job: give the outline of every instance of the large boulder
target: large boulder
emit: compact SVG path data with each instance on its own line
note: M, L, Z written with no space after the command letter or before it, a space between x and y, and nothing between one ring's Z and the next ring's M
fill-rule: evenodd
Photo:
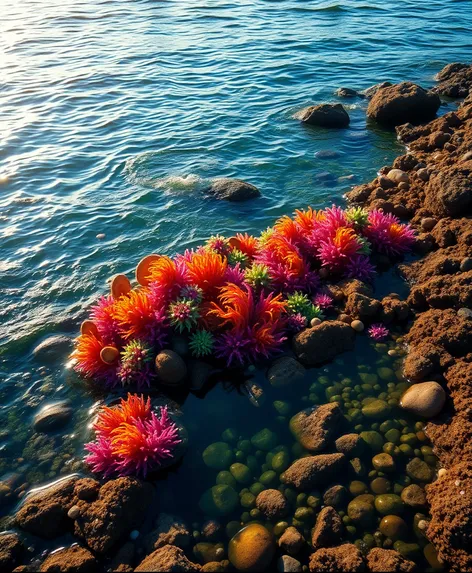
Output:
M292 485L296 488L302 491L307 491L313 489L318 486L328 483L344 466L346 459L345 454L337 453L332 454L325 454L314 456L304 457L294 462L286 471L283 475L286 484Z
M331 360L340 353L353 349L355 342L355 332L351 327L340 321L326 321L312 328L308 328L297 334L293 339L293 348L298 358L304 363L311 366L321 364Z
M182 549L170 545L166 545L149 554L133 571L145 573L159 572L163 573L180 572L197 573L201 571L201 566L188 560Z
M33 354L36 360L42 363L52 363L62 359L73 349L73 342L71 337L64 335L54 335L47 338L37 345L33 350Z
M392 126L400 125L406 123L418 123L432 119L436 114L440 106L440 99L438 95L427 91L415 84L410 82L403 82L378 90L370 101L367 111L367 116L381 124Z
M322 127L344 128L348 126L350 122L349 115L341 104L337 103L338 104L322 104L308 107L304 109L297 114L297 118L306 124Z
M361 553L355 545L351 544L343 544L338 547L330 548L325 548L319 549L312 554L310 559L309 566L310 572L315 573L330 573L336 571L349 572L353 573L365 571L365 564Z
M432 175L426 188L424 207L434 214L443 217L455 217L467 215L472 212L472 161L465 161L453 166L439 170L437 173Z
M67 548L62 548L50 554L42 564L39 570L42 573L54 573L58 572L65 573L94 573L98 568L98 564L95 558L91 552L85 548L78 545L74 545Z
M472 88L472 65L460 63L452 63L447 65L437 74L436 79L438 80L439 84L433 88L433 91L441 95L453 98L465 98L470 92Z
M208 192L220 200L225 200L233 202L240 202L259 197L261 194L257 187L242 180L229 178L218 178L213 180Z
M304 410L293 416L290 422L290 429L293 435L306 450L313 452L321 452L332 441L339 432L341 423L343 419L342 411L337 403L329 403L310 410Z
M23 553L25 549L17 534L13 533L8 533L0 535L0 571L9 571L13 570Z

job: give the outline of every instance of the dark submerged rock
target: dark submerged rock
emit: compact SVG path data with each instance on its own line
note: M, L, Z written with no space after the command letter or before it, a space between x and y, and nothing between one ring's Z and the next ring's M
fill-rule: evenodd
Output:
M65 573L92 573L98 570L98 564L95 558L91 552L85 548L78 545L74 545L67 548L63 548L50 554L42 564L40 568L40 573L55 573L59 571Z
M208 190L209 193L219 200L225 200L233 202L240 202L259 197L261 194L257 187L242 180L229 178L219 178L214 180Z
M72 415L72 409L69 404L70 403L65 401L53 404L49 404L40 409L35 416L33 422L34 429L39 432L46 432L55 430L67 424Z
M24 551L24 547L17 534L13 533L7 533L0 535L0 571L10 571L16 566Z
M73 344L71 337L64 335L56 335L48 337L34 348L33 353L36 360L43 363L52 363L62 358L72 350Z
M298 358L304 363L308 365L317 365L331 360L340 353L353 349L355 342L355 333L353 329L345 323L338 321L328 321L321 324L298 333L293 339L293 348Z
M293 435L306 450L313 452L319 452L326 448L338 432L343 419L342 412L337 403L331 403L322 405L310 411L304 410L293 416L290 422L290 428Z
M346 458L343 454L337 453L305 457L296 461L288 468L284 474L285 478L285 483L292 485L298 489L304 491L310 490L321 484L328 483L345 464Z

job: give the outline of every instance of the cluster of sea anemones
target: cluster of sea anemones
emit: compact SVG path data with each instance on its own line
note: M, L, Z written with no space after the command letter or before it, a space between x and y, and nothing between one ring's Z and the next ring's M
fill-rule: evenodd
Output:
M218 235L211 237L204 245L174 257L149 255L140 262L136 271L137 286L133 288L125 275L118 275L112 283L110 296L102 297L92 309L90 319L84 323L75 349L76 370L83 375L101 382L108 387L119 386L149 387L153 382L155 355L177 334L188 339L190 353L195 357L212 357L225 360L228 365L238 365L265 357L279 350L288 334L296 332L307 326L313 318L323 319L333 302L322 286L322 280L350 277L370 281L374 272L370 254L377 252L391 256L400 255L408 251L414 240L413 230L394 217L377 210L368 212L360 208L344 209L334 206L320 211L310 209L296 211L293 217L284 216L258 237L242 233L229 238Z

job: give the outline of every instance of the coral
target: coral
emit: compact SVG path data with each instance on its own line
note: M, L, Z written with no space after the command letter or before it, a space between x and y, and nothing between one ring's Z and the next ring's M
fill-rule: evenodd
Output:
M112 408L104 407L99 412L97 421L94 425L96 440L84 446L89 453L84 460L91 466L92 471L100 473L105 477L116 475L122 476L131 475L146 477L147 473L158 469L166 462L174 457L176 447L182 442L177 425L171 419L166 408L160 408L159 416L151 410L150 398L145 401L143 396L139 396L128 394L127 400L122 399L120 404Z
M188 299L193 301L197 304L200 304L203 298L203 293L202 289L195 285L190 284L185 286L181 289L179 294L179 298Z
M186 330L189 331L196 326L198 319L200 315L196 304L194 300L182 298L180 298L169 305L168 316L171 324L177 331L181 333Z
M367 331L369 335L373 340L377 341L381 341L385 339L389 334L389 330L383 325L380 323L376 323L371 326Z
M151 287L151 291L154 304L161 300L171 300L178 296L180 291L189 281L187 269L184 261L180 260L174 261L168 257L163 256L150 264L149 269L149 274L147 278Z
M217 253L213 251L209 251L198 254L196 252L187 263L188 272L191 282L195 284L204 291L204 296L209 297L215 294L218 288L224 284L227 267L227 260Z
M319 307L321 309L328 309L332 306L333 302L333 298L329 295L324 293L318 293L313 299L313 301L314 305Z
M301 314L309 323L314 317L323 318L324 316L319 306L315 306L309 299L307 295L300 292L296 292L287 296L287 310L290 315Z
M364 209L360 207L352 207L345 212L346 218L348 222L353 224L356 229L362 229L367 225L368 221L368 217L369 213Z
M348 262L344 271L344 276L347 278L354 278L359 280L368 282L372 280L375 273L375 268L370 262L369 257L362 255L358 254L351 258L349 262Z
M189 346L193 356L199 358L211 354L213 350L214 342L214 337L212 333L206 330L198 330L190 336L190 341Z
M318 250L318 255L323 266L327 267L332 271L336 272L344 268L349 263L353 256L363 249L358 237L353 229L346 227L340 227L335 231L334 236L324 239L320 241L320 246Z
M238 233L235 237L236 241L234 242L236 243L235 247L247 256L251 261L257 253L258 249L258 239L253 236L246 234L248 233L242 234Z
M135 385L140 389L144 386L149 387L153 374L152 363L153 365L153 355L151 347L138 339L130 342L125 346L121 354L121 364L117 370L117 375L119 380L123 386L130 385Z
M103 342L107 344L121 345L122 341L117 320L113 317L114 303L114 299L110 296L102 296L95 305L91 307L90 318L95 324Z
M287 320L287 328L290 332L295 333L299 332L307 327L308 322L305 316L299 313L297 313L289 316Z

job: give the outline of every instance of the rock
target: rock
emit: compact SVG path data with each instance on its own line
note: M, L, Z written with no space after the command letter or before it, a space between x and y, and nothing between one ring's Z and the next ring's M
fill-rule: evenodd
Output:
M261 194L258 188L253 185L238 179L226 178L218 178L213 181L208 191L218 199L221 200L225 200L233 202L240 202L245 201L259 197Z
M363 322L359 320L355 320L351 322L350 326L357 332L361 332L363 331L365 327Z
M371 119L375 120L379 123L392 126L404 124L409 122L414 123L418 123L432 119L436 114L440 106L440 99L436 94L427 91L413 83L409 82L403 82L377 91L370 101L367 111L367 116Z
M240 463L235 463L230 466L230 472L237 482L244 485L249 485L253 480L252 472L247 465Z
M462 163L441 169L431 175L430 180L425 189L425 195L424 206L435 215L442 217L455 217L464 216L472 212L472 161L467 161Z
M323 504L327 506L331 506L335 508L343 508L345 505L348 498L348 491L344 486L340 485L334 485L329 488L324 492L323 497Z
M384 88L392 86L391 82L385 82L379 83L372 86L368 88L363 92L366 98L371 98L380 90Z
M359 95L357 91L353 89L344 87L340 87L335 91L335 95L339 97L343 97L348 98L355 97Z
M307 410L303 410L291 418L290 423L290 429L293 435L304 448L311 452L319 452L326 448L338 432L343 420L343 415L341 410L337 403L329 403Z
M228 557L231 564L239 571L264 571L270 564L275 552L275 541L273 535L266 528L259 524L250 524L237 533L230 541L228 547Z
M67 516L68 509L73 505L74 493L74 488L77 478L73 477L58 482L50 486L28 495L16 515L16 523L23 529L37 536L50 539L62 534L70 528L72 524L71 520Z
M156 370L156 376L161 384L173 386L174 385L178 385L183 381L187 374L187 368L183 359L175 352L167 349L158 353L155 360Z
M305 542L304 538L298 530L294 527L290 525L279 538L279 545L282 550L285 551L291 555L295 555L299 553Z
M182 549L171 545L165 545L149 555L135 568L134 572L151 573L156 572L169 573L177 571L181 572L196 573L201 572L201 566L188 560Z
M191 390L198 392L202 390L208 382L212 374L214 374L216 371L211 365L205 362L200 360L196 360L191 363L190 372L190 386Z
M146 535L144 542L147 552L150 553L166 545L172 545L184 549L188 547L192 538L191 533L185 523L177 517L166 513L161 513L158 518L156 525L156 529L150 533Z
M0 570L5 572L13 570L22 556L24 551L24 547L17 534L13 533L3 533L0 537Z
M199 504L201 510L210 517L217 517L229 514L236 508L239 503L239 497L236 491L230 486L223 484L219 485L216 485L209 489L201 496Z
M302 573L302 566L300 562L292 557L287 555L282 555L279 559L277 563L277 570L281 573Z
M109 571L113 572L126 573L130 573L134 571L135 555L136 552L134 543L130 541L120 547L111 560L107 569Z
M288 513L289 507L287 500L281 492L275 489L269 489L263 491L257 495L256 502L256 506L267 519L278 519L283 517Z
M380 453L372 458L372 464L375 470L387 473L393 472L395 469L395 463L391 455L384 453Z
M69 402L64 401L53 404L49 404L41 408L34 417L33 422L34 429L38 432L46 432L55 430L67 424L72 416L72 409L69 404Z
M202 526L202 533L203 537L209 541L213 541L217 540L220 536L223 530L221 523L213 519L205 522Z
M304 457L294 462L283 475L286 483L293 486L302 491L306 491L328 482L342 469L347 458L341 453Z
M80 514L80 510L78 506L76 505L75 505L71 507L68 512L67 515L70 519L74 520L78 518Z
M352 434L346 434L342 436L336 440L335 445L337 451L344 454L349 457L357 457L361 455L364 451L364 442L358 434L350 433Z
M100 484L97 480L90 478L84 478L77 481L75 485L74 492L78 499L89 501L92 501L98 498L100 488Z
M472 257L467 257L463 259L462 260L460 264L460 270L463 272L471 271L472 269Z
M231 465L234 456L232 450L226 442L216 442L209 445L203 452L202 456L205 464L212 469L219 470L227 469Z
M373 452L380 453L383 447L384 441L381 435L376 431L364 431L360 433L360 437L363 441Z
M312 533L312 545L315 550L322 547L329 547L338 544L342 538L344 530L343 523L340 516L333 507L327 506L322 509L318 515L315 526Z
M347 298L345 309L350 316L356 317L361 321L365 322L370 321L376 316L381 309L381 305L380 301L360 293L352 293Z
M427 503L426 494L423 488L416 484L411 484L403 489L401 493L401 498L403 502L407 505L416 509L421 509L425 507Z
M268 372L267 377L271 385L276 388L287 386L300 381L304 379L305 373L306 371L302 364L293 358L292 357L284 356L275 361L270 368Z
M460 308L457 312L457 314L459 317L471 319L472 317L472 309L466 308Z
M310 106L300 111L296 117L304 123L311 125L328 128L332 127L337 128L344 128L348 126L350 122L349 115L341 104L322 104L320 105Z
M61 360L72 351L73 343L72 338L64 335L55 335L49 337L44 340L33 349L33 354L36 360L45 364L53 363L53 362Z
M436 78L440 83L432 89L433 91L441 95L453 98L465 98L470 92L472 88L472 65L457 63L447 64L436 77Z
M331 360L340 353L353 349L355 342L355 334L348 324L338 321L326 321L319 325L312 328L308 328L294 336L293 341L293 347L296 355L302 362L308 365L317 365Z
M355 524L367 529L371 527L373 523L375 514L374 505L370 498L366 498L362 495L356 497L348 504L347 511L347 515Z
M229 561L227 560L222 560L224 561L215 562L217 561L205 563L202 567L201 571L205 573L217 573L221 572L223 573L229 570Z
M380 548L372 548L367 556L367 564L368 570L372 573L411 573L417 570L415 563L406 559L399 553L397 551Z
M400 169L392 169L388 172L387 176L391 181L397 184L405 182L405 183L409 183L409 178L408 174Z
M442 386L438 383L433 381L414 384L408 388L401 398L400 405L403 409L416 415L426 418L431 418L437 415L442 409L446 400L446 394Z
M80 518L74 521L74 534L85 541L90 549L97 553L106 553L118 542L124 538L140 524L146 514L146 510L152 502L154 494L154 489L152 485L130 477L124 477L106 482L100 489L99 495L97 500L90 502L78 499L77 504L80 510Z
M362 407L362 413L365 417L373 419L385 419L391 412L391 408L388 403L383 400L376 399Z
M271 450L277 445L278 441L277 435L268 428L265 428L255 434L251 438L251 442L254 448L265 451L267 452Z
M66 573L91 573L98 570L98 564L95 558L91 552L85 548L78 545L72 545L71 547L60 549L50 554L42 564L39 570L42 573L55 573L59 571Z
M434 473L430 466L425 462L419 458L413 458L406 466L406 471L408 476L415 481L422 482L431 482L433 478Z
M323 548L316 551L310 556L309 569L311 573L330 573L338 571L355 573L365 571L365 564L361 553L355 545L351 544L343 544L338 547L330 548Z
M381 521L379 527L380 532L384 535L390 539L394 541L400 539L404 539L408 532L408 528L406 522L400 517L396 515L386 515Z
M375 501L375 507L378 512L382 515L397 515L401 514L404 510L404 505L401 499L397 494L383 494L376 496Z

